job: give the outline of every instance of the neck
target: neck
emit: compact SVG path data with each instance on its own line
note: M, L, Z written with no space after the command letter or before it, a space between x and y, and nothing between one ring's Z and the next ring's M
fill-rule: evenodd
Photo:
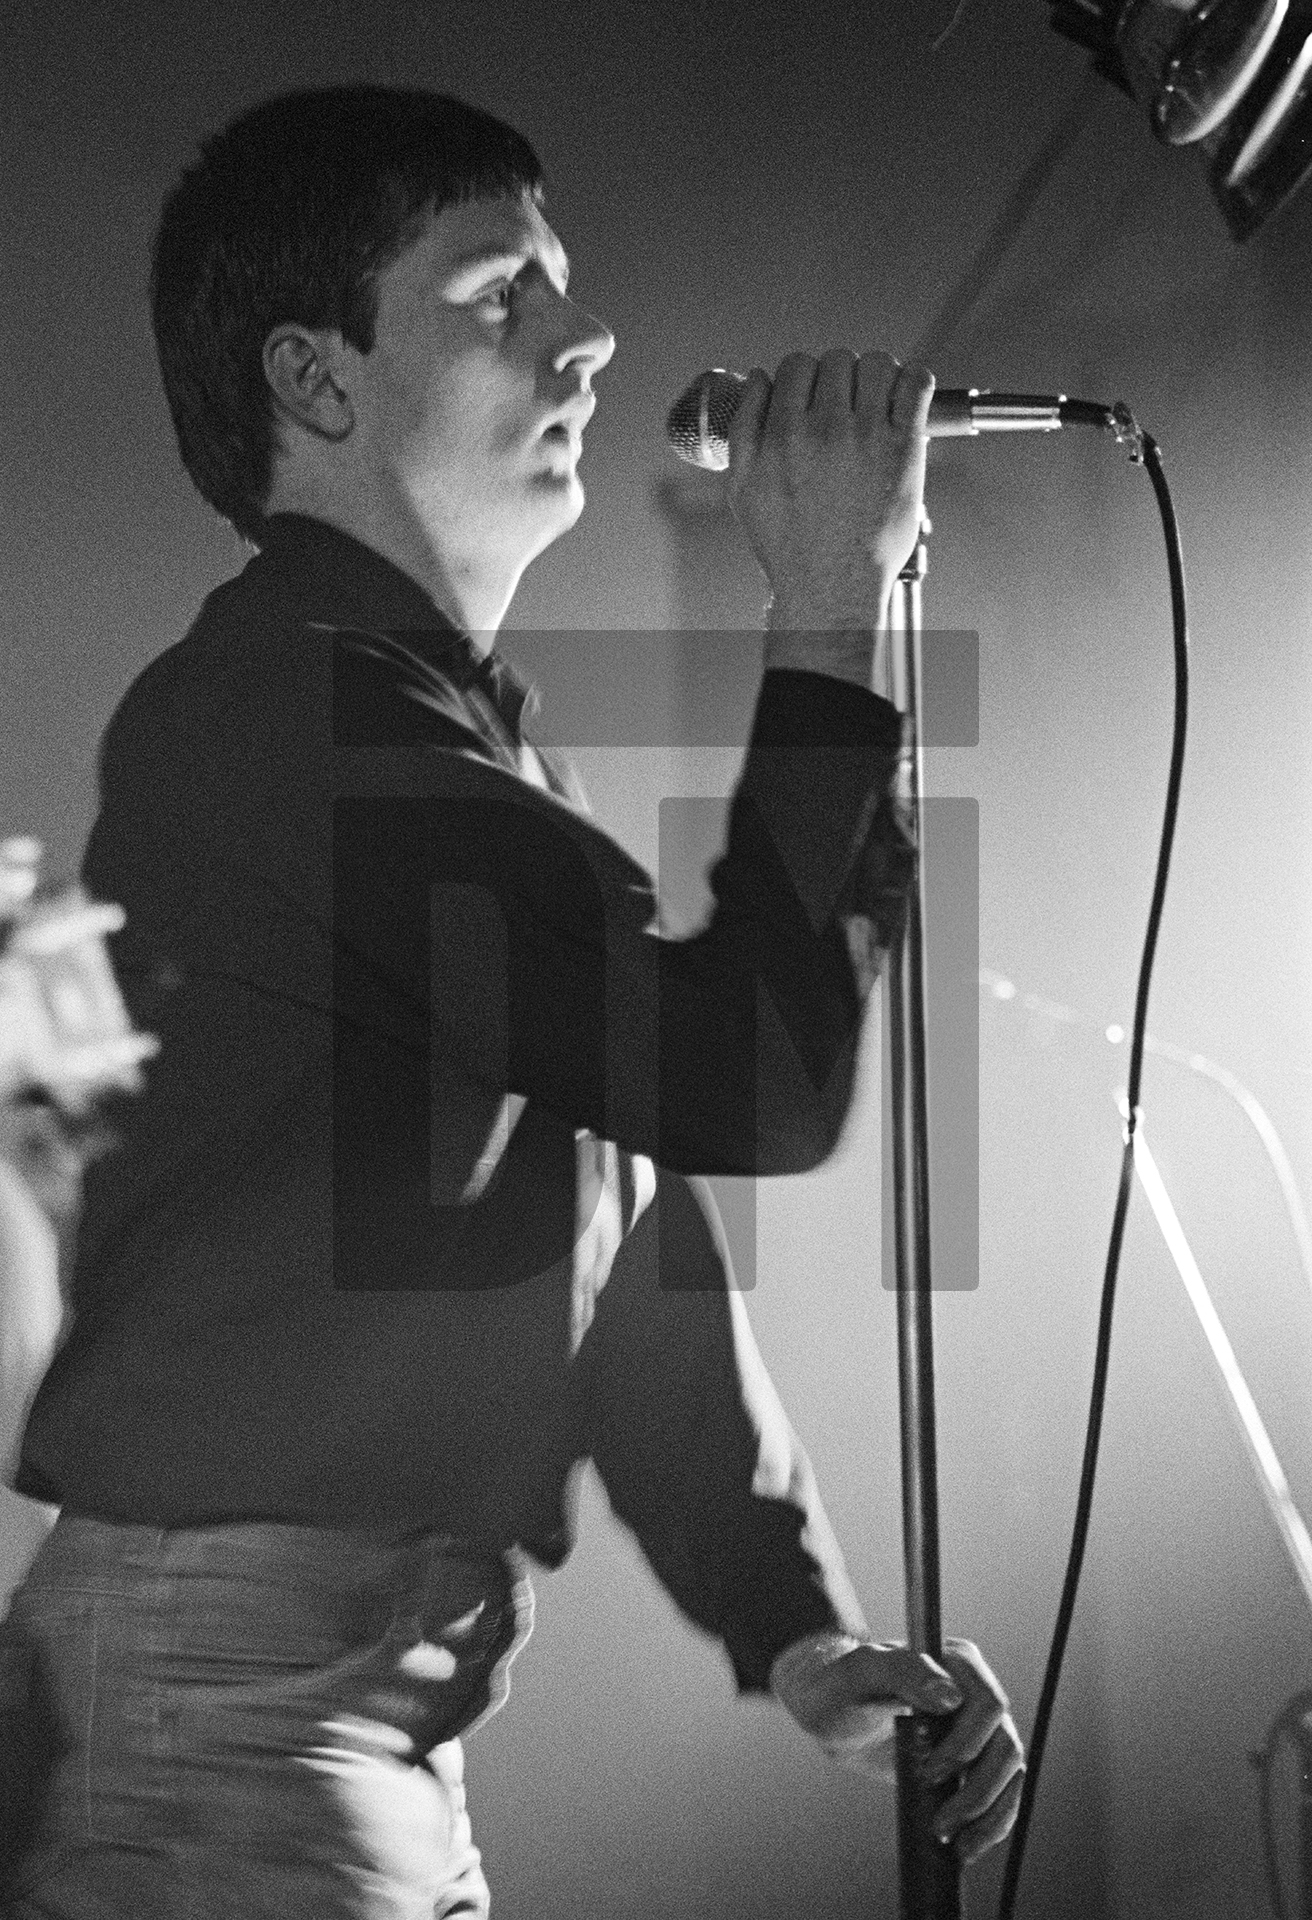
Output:
M360 496L339 499L312 485L294 484L282 477L270 491L266 512L299 512L327 522L373 549L414 579L452 623L468 635L480 654L491 650L523 568L497 556L475 560L451 554L414 513L385 512L379 503Z

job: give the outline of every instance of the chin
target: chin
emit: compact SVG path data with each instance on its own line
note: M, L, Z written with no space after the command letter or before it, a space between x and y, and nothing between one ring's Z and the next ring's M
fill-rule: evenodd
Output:
M531 491L535 507L543 518L551 518L556 524L555 531L564 531L575 523L583 510L585 497L583 485L576 472L543 472L535 476Z

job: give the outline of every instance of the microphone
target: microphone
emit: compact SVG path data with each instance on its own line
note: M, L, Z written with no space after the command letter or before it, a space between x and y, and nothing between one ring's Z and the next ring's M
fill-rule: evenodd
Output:
M1119 410L1094 402L1068 399L1065 395L1037 395L971 390L937 390L931 398L927 430L929 437L962 437L994 432L1053 431L1072 424L1108 428L1120 437L1124 427ZM667 437L675 453L691 464L719 471L729 467L728 430L746 384L744 375L715 368L699 375L671 407L666 424Z

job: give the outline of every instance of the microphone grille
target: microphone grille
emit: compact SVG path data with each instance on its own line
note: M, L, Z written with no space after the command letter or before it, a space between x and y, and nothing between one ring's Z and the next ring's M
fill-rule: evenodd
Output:
M672 406L667 418L666 431L669 443L680 458L700 467L721 471L729 466L728 428L739 403L746 382L742 375L714 368L699 375Z

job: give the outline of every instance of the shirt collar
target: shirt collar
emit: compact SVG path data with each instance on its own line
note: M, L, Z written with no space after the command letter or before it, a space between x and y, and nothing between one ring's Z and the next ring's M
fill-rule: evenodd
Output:
M522 719L538 711L538 692L518 675L494 645L484 656L413 578L373 548L329 523L298 513L278 513L266 521L260 554L250 565L271 578L282 592L294 598L301 617L328 625L386 631L452 681L463 693L477 688L491 701L517 744L520 740Z

